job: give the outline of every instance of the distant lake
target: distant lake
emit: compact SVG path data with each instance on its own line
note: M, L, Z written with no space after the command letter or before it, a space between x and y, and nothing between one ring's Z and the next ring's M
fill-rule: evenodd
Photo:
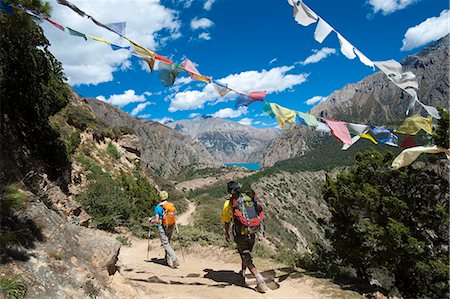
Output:
M255 163L251 163L247 164L243 163L234 163L230 164L225 164L225 166L230 166L228 167L235 166L244 167L250 170L260 170L261 168L261 166L259 164Z

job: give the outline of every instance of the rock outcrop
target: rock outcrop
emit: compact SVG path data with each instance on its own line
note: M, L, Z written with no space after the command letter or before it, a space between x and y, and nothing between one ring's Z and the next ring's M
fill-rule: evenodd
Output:
M264 146L280 134L279 130L273 129L266 129L256 128L241 124L237 122L219 118L215 118L208 116L199 116L190 120L182 120L166 123L169 127L193 138L203 145L214 158L215 161L222 163L251 163L260 162L258 154Z
M96 116L113 127L130 127L136 132L140 139L142 145L141 164L156 174L166 178L180 171L182 167L194 164L202 164L215 165L214 160L204 147L189 137L156 122L137 119L133 118L125 112L107 103L91 98L85 99L94 112Z

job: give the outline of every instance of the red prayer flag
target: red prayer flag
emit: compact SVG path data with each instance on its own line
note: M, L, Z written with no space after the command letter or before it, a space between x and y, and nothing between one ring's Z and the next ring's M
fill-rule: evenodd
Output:
M345 144L349 144L350 145L352 144L352 140L349 132L348 127L346 122L339 121L335 120L325 119L324 120L331 130L333 135L340 140Z
M48 18L45 18L46 20L59 29L63 31L65 31L65 28L61 25L55 22Z
M247 96L254 99L259 101L263 101L266 95L266 91L256 91L254 92L250 92Z
M403 148L407 148L416 147L416 145L413 137L411 136L405 136L402 140L400 146Z
M163 56L156 53L155 54L155 59L166 63L167 64L173 64L173 62L169 59Z

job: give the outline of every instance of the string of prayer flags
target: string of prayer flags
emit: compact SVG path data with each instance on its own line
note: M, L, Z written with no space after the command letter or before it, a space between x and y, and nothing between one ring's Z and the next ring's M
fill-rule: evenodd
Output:
M65 28L61 25L53 21L47 17L43 18L46 20L57 28L63 31L65 31Z
M206 82L204 83L208 83L211 82L211 78L206 76L201 75L194 65L189 59L185 59L181 64L182 66L189 75L190 75L191 79Z
M417 146L419 147L414 147L403 150L394 160L391 165L394 169L398 169L407 166L411 164L423 153L435 154L440 153L444 153L449 161L450 159L450 150L441 147L435 146Z
M297 114L296 111L282 107L282 106L272 103L270 103L270 107L276 118L279 126L282 130L284 128L286 124L291 124L291 125L295 123L295 119Z
M328 119L324 119L325 123L330 127L331 131L334 136L345 144L352 144L352 139L349 132L347 125L347 123L341 121Z
M81 37L85 39L86 42L87 40L87 39L86 35L82 33L72 29L68 27L65 28L67 28L70 35L77 36Z
M222 97L223 97L231 91L232 91L228 86L227 84L216 81L213 81L213 85L218 94Z
M432 133L432 118L430 117L413 116L407 118L400 127L393 131L395 132L408 135L416 135L421 129L431 135Z
M158 70L160 79L162 82L164 86L169 86L173 85L178 74L182 72L182 69L178 67L174 64L169 64L161 60L158 64Z
M123 36L125 33L126 22L115 22L117 23L113 23L105 24L106 28L107 27L112 31L121 36Z
M8 14L12 16L13 16L12 4L2 1L0 1L0 8L3 12Z

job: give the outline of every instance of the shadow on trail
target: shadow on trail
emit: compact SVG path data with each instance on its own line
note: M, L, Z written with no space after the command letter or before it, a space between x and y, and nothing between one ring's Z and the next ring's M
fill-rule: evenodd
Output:
M147 260L147 262L151 262L157 264L165 266L168 266L166 260L163 258L152 258L151 260Z
M233 285L237 286L251 289L250 287L246 285L244 280L240 274L235 272L231 270L220 270L216 271L211 269L204 269L203 271L207 273L202 277L210 279L216 282L223 283L225 283L225 285L220 284L218 287L224 287L228 285ZM211 286L215 286L217 285L213 285Z

